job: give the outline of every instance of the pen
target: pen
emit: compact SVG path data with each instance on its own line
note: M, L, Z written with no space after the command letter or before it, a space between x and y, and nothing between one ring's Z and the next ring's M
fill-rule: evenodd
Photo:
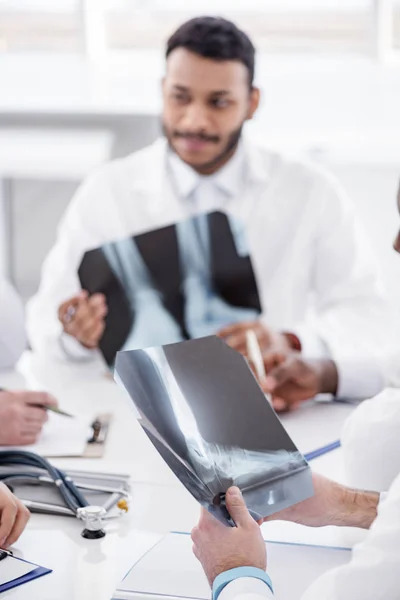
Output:
M258 379L262 379L266 377L264 362L261 351L256 334L253 330L250 329L246 331L246 339L247 351L248 357L254 366ZM264 391L264 393L269 403L272 405L272 396Z
M55 406L50 405L38 404L40 403L30 405L48 411L53 412L62 416L65 416L70 418L74 418L74 415L68 413ZM3 391L3 392L7 391L3 388L0 388L0 392Z
M38 404L34 404L35 407L58 414L62 416L65 416L70 418L74 418L74 415L68 413L62 410L55 406L49 405Z
M310 461L314 459L324 455L340 447L340 440L336 440L336 441L314 450L306 454L304 454L304 458L308 461Z
M265 377L266 375L263 358L257 338L256 333L250 329L246 331L246 341L248 357L253 364L258 378L260 379Z

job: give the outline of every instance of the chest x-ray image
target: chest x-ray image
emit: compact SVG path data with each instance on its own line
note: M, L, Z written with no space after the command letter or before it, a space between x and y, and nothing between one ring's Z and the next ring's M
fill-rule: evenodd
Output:
M262 392L245 359L217 337L212 336L143 350L122 351L117 354L115 376L118 383L122 384L133 401L140 415L140 423L148 436L165 461L198 502L223 522L233 525L225 506L225 492L233 484L241 489L248 508L255 519L268 516L313 495L311 471L306 461L294 444Z

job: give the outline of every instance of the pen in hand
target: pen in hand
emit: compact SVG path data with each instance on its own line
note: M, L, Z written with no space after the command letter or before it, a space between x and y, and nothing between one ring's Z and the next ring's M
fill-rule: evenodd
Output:
M250 329L246 331L246 339L247 351L248 357L254 366L256 373L257 377L260 379L264 378L266 375L263 358L256 334L253 330Z
M256 373L257 377L260 381L266 377L266 373L264 365L264 362L261 351L256 334L252 329L246 330L246 341L248 358L253 365ZM264 392L266 397L268 401L272 404L272 400L271 395Z
M74 418L74 415L73 415L62 410L56 406L50 405L38 404L34 404L35 407L61 415L61 416L65 416L70 418Z

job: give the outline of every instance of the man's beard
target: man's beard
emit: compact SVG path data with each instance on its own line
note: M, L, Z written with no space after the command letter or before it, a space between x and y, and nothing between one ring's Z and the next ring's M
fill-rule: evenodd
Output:
M214 158L208 162L203 164L189 165L197 170L202 171L206 171L216 169L219 165L223 165L226 161L226 159L232 155L238 144L241 137L244 123L242 123L239 128L230 133L230 134L224 149ZM216 143L220 143L220 138L217 136L209 136L200 132L199 134L187 134L183 132L175 132L170 133L164 123L162 123L162 127L163 133L166 138L171 149L176 152L173 144L173 140L180 137L185 137L190 138L190 137L202 139Z

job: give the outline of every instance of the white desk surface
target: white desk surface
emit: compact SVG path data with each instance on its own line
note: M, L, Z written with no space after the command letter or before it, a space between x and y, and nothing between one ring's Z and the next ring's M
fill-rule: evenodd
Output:
M61 459L53 461L57 466L129 473L132 479L132 506L127 516L108 525L106 538L97 541L85 540L80 536L82 525L77 519L39 515L33 515L26 531L15 546L16 554L55 570L52 574L4 594L4 598L54 600L110 600L114 588L135 560L163 534L169 531L190 531L198 520L199 506L168 469L136 422L131 402L112 380L101 363L73 365L47 363L28 353L21 360L18 373L0 374L0 385L17 388L26 387L47 389L58 397L61 407L72 412L84 407L86 412L111 411L115 414L103 459ZM300 449L305 452L337 438L342 424L352 407L340 404L312 404L284 418L285 425ZM329 528L311 529L289 523L276 522L263 525L264 538L269 539L348 546L359 540L362 535L359 531ZM326 475L341 478L341 452L338 450L313 462L313 467Z

